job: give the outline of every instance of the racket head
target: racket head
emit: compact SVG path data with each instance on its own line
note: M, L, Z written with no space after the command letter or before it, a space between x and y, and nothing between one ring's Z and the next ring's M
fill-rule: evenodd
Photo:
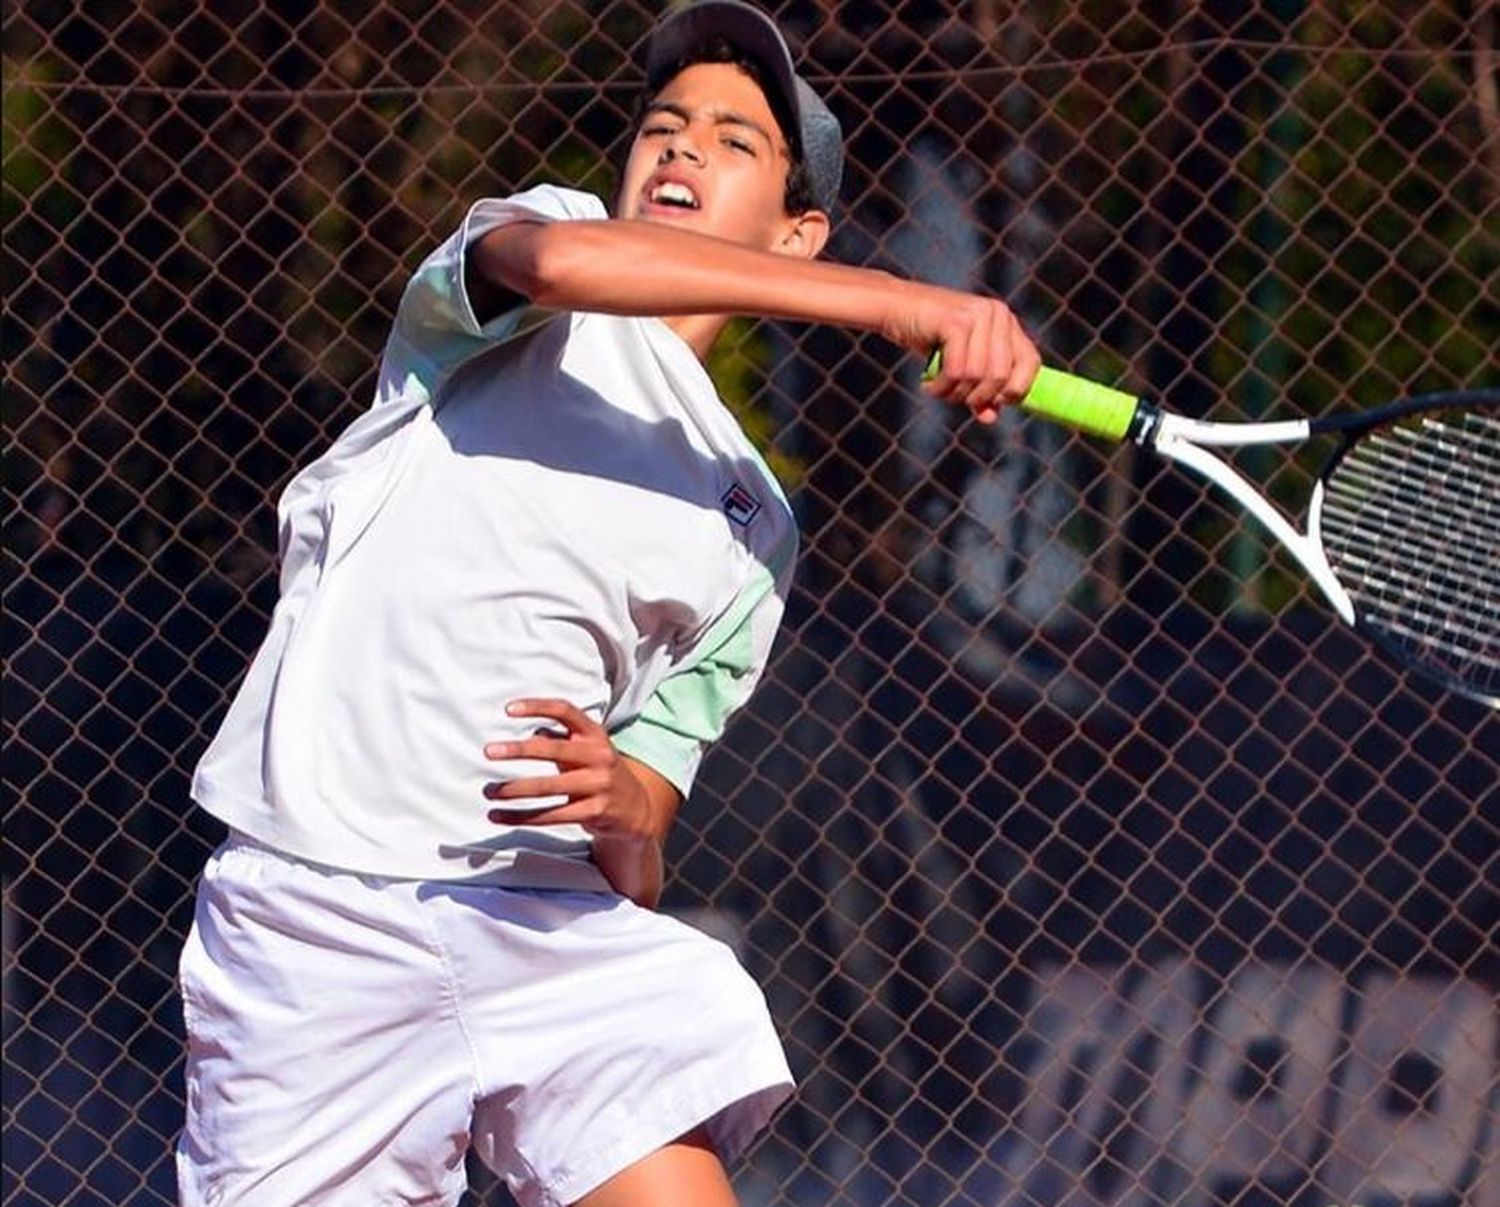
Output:
M1317 534L1328 563L1353 605L1355 625L1376 645L1400 663L1472 699L1500 709L1500 390L1476 390L1418 397L1359 417L1342 417L1327 427L1342 430L1343 438L1322 469L1309 510L1309 532Z

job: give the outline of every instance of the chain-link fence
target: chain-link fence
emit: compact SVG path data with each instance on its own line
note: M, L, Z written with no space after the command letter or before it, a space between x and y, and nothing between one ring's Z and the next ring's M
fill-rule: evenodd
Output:
M787 622L764 688L709 759L671 847L668 905L728 934L767 991L802 1088L736 1177L747 1205L1500 1204L1496 922L1500 723L1493 712L1426 687L1374 656L1232 510L1182 474L1013 415L991 431L920 399L912 359L850 332L738 322L715 370L790 491L805 542ZM449 0L206 4L155 0L135 5L20 3L5 6L4 150L6 601L5 1201L20 1204L161 1204L173 1199L170 1149L181 1113L181 1021L172 985L195 873L221 834L187 799L187 779L261 636L273 601L274 499L289 475L369 402L375 362L406 274L475 198L550 178L608 192L655 3ZM969 3L797 0L778 9L802 63L845 122L851 161L832 254L1009 298L1054 363L1224 418L1330 412L1406 393L1500 380L1500 132L1493 8L1474 3ZM1310 472L1301 459L1260 451L1248 465L1295 501ZM474 1201L508 1201L476 1170Z

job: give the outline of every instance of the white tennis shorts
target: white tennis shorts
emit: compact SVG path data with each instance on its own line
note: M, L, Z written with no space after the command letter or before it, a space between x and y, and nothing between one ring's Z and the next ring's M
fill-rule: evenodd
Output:
M371 878L293 860L243 839L231 839L206 866L179 972L188 1031L187 1121L176 1152L183 1207L311 1207L315 1205L454 1204L465 1188L464 1154L471 1145L525 1207L561 1207L701 1123L726 1162L736 1156L791 1092L792 1080L760 991L725 945L678 921L607 894L545 892Z

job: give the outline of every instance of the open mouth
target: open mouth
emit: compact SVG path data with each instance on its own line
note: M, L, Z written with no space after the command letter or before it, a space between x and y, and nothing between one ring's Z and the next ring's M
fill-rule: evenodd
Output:
M701 207L696 194L687 185L676 182L661 182L651 189L648 198L652 203L669 207L695 211Z

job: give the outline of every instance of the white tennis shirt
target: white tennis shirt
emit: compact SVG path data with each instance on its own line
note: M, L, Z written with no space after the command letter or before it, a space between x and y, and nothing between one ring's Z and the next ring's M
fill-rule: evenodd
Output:
M230 826L280 851L335 867L386 876L593 889L608 887L588 858L588 835L579 827L517 827L490 823L485 784L532 771L484 759L484 744L528 736L545 721L506 717L505 704L519 697L562 697L604 724L618 750L649 764L687 794L702 754L761 675L784 604L797 544L792 514L774 478L726 408L690 347L658 319L571 312L527 328L520 310L479 326L464 288L464 249L504 222L606 218L597 197L547 186L472 207L459 231L426 259L406 289L381 363L376 402L286 487L278 508L282 592L267 635L193 781L193 799Z

